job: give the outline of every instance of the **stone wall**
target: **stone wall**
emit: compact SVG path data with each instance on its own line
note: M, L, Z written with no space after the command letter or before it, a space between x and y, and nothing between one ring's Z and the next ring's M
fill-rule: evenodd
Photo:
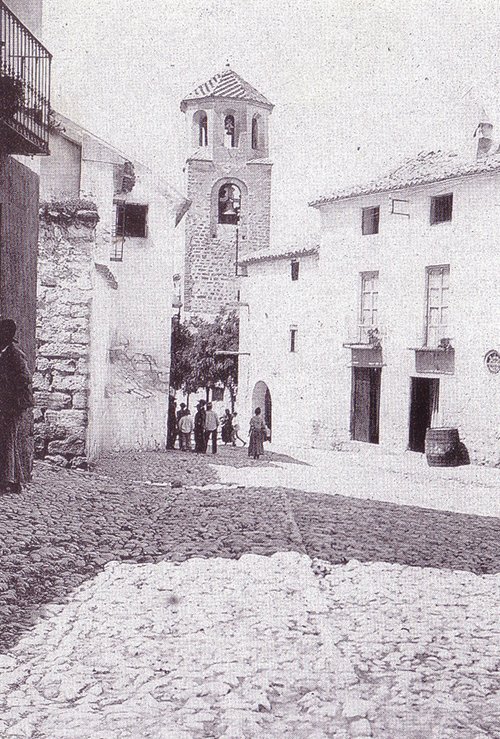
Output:
M221 225L217 223L217 193L222 181L232 181L239 185L242 192L242 202L238 250L240 259L250 251L268 247L270 236L271 164L254 164L235 159L230 164L201 161L190 161L188 167L188 197L193 203L186 217L186 236L184 302L185 310L194 315L215 315L228 304L234 303L237 299L238 281L236 274L236 227L231 225Z
M36 371L34 375L35 409L35 453L38 458L44 458L66 466L81 467L86 466L86 444L89 384L89 359L90 319L92 288L91 275L96 224L98 216L94 205L86 201L74 200L41 206L40 223L37 315L37 341L38 351Z

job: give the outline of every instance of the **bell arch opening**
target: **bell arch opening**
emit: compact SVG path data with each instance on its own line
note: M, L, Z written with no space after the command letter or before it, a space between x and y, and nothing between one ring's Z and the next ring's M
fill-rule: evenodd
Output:
M207 113L203 110L198 110L193 117L193 146L198 147L204 147L208 146L208 118Z
M227 224L238 225L240 220L241 200L241 190L235 183L227 182L220 187L218 193L218 224Z
M261 116L257 114L252 117L251 143L252 149L257 150L261 148Z

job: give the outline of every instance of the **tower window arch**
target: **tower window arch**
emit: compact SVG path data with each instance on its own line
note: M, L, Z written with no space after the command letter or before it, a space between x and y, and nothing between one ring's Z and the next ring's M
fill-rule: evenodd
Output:
M218 224L229 224L236 225L240 222L241 199L241 190L235 183L225 183L219 188L218 197Z
M252 119L251 141L252 149L256 150L260 148L260 116L255 115Z
M193 142L194 146L203 147L208 146L208 117L206 112L202 110L196 112L193 118Z
M224 119L224 146L227 148L232 148L236 147L236 133L235 118L233 114L227 114Z

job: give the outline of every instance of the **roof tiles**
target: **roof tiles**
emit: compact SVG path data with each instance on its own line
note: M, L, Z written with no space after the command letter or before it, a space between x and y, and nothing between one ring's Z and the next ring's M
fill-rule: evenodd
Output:
M467 160L452 152L437 151L421 152L417 157L408 159L399 166L380 178L361 185L340 189L327 196L323 196L309 203L313 208L340 200L368 194L400 190L413 186L442 181L447 179L492 172L500 170L500 153L497 151L491 155L475 160Z
M193 92L186 96L182 102L181 107L184 111L186 107L185 103L193 100L210 98L215 97L229 99L235 99L258 103L272 110L273 106L265 96L260 93L252 86L230 68L227 68L223 71L216 74L210 79L196 88Z

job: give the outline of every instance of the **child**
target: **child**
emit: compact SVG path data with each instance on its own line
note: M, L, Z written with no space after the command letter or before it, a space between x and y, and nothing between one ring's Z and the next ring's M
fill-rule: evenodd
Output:
M240 427L237 419L237 415L236 411L233 415L232 424L232 433L231 438L233 446L236 446L236 441L237 439L241 441L243 446L246 446L246 442L239 437L239 431Z

